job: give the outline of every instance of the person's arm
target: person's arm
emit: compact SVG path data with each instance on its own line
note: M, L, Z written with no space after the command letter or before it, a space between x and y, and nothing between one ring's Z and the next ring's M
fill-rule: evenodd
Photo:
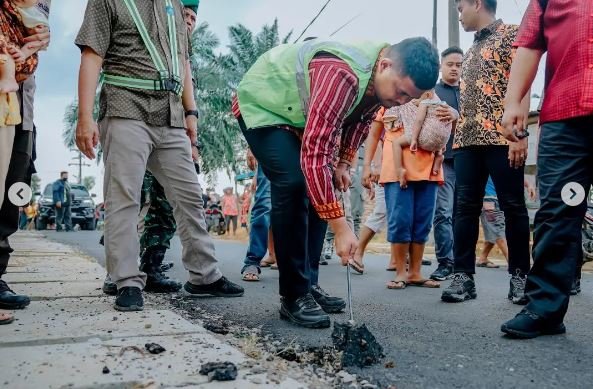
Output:
M361 180L363 186L370 190L374 181L373 176L374 174L373 169L373 164L377 158L377 154L381 154L381 150L378 147L383 129L382 115L384 111L383 107L377 112L377 116L371 125L370 130L365 145L365 154L363 162L363 168ZM375 163L375 167L379 165L378 163ZM378 160L380 162L380 156Z
M84 155L90 159L95 159L95 148L98 144L99 138L98 128L93 115L94 104L97 85L103 62L103 58L89 47L85 47L82 52L78 83L78 119L76 131L76 143L79 149Z
M326 60L312 61L310 65L310 85L311 95L307 120L303 136L301 150L301 167L304 174L310 199L321 218L327 220L330 226L336 235L335 241L337 253L341 258L344 265L352 258L357 247L357 239L346 222L344 210L337 198L335 192L335 187L332 181L334 173L332 170L334 150L340 138L340 129L347 113L354 103L358 90L358 80L352 71L343 61L330 59ZM336 176L340 172L347 171L349 165L341 162L336 169ZM344 182L340 177L339 181Z
M97 85L103 62L111 43L113 11L108 0L88 0L83 22L74 43L81 49L81 62L78 81L78 119L76 133L76 143L80 151L90 159L96 158L94 149L97 145L99 140L98 128L93 116L94 104Z
M418 138L426 117L428 110L428 104L423 104L422 101L419 105L415 120L413 125L412 134L409 144L410 146L410 150L413 152L417 151L417 146ZM399 143L402 147L407 146L402 139Z

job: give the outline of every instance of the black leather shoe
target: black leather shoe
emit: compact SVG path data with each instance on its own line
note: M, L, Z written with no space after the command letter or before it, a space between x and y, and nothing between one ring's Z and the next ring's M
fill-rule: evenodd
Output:
M525 309L523 309L516 317L509 321L508 321L501 326L501 331L508 335L509 337L521 339L529 339L544 335L551 335L564 334L566 329L563 323L552 322L536 314Z
M140 288L136 287L124 287L117 291L119 292L115 301L114 308L119 311L143 311L143 301L142 292Z
M112 281L109 274L107 274L102 287L102 291L107 295L113 296L117 295L117 288L116 284Z
M316 285L311 288L311 294L315 300L323 310L327 313L338 313L343 311L346 307L346 303L344 299L337 297L332 297L319 286Z
M307 293L307 294L297 299L292 301L282 297L281 303L280 314L281 318L303 327L310 328L329 328L331 323L329 316L325 313L313 297L311 293Z
M428 259L424 258L422 260L422 265L425 266L430 266L432 265L432 261Z
M244 293L244 289L240 286L230 281L223 276L216 282L206 285L195 285L187 281L184 286L184 291L191 296L205 296L228 297L241 297Z
M0 279L0 309L22 309L30 304L30 298L25 295L19 295L17 294L9 288L5 281Z
M167 278L160 269L165 255L165 249L155 248L157 249L147 249L143 254L141 258L140 270L146 273L147 276L146 283L144 290L147 292L162 293L171 293L179 291L182 287L181 283Z

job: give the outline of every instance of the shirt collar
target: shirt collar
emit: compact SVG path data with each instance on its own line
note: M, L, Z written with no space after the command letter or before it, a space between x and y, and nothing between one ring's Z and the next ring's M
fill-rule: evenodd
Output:
M457 89L457 91L460 87L458 83L458 85L450 85L446 83L441 79L439 82L439 86L440 85L443 87L453 89Z
M475 33L474 37L474 41L477 41L482 40L486 38L492 34L497 30L499 26L503 24L503 21L500 19L498 19L486 27Z

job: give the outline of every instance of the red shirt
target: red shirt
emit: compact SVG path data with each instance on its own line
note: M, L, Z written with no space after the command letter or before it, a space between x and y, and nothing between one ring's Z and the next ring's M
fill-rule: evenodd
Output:
M549 0L545 13L541 8L539 0L531 0L523 19L518 35L515 46L538 50L548 51L547 57L545 77L546 86L540 119L541 123L565 120L593 114L593 1L585 0Z
M361 118L343 127L347 114L355 102L358 92L358 79L350 67L343 61L335 57L324 56L315 58L309 63L310 83L310 95L309 110L305 129L290 129L302 136L301 157L301 165L306 181L309 197L318 213L322 219L331 219L345 216L344 211L335 194L332 178L336 147L339 147L338 158L353 161L360 146L367 136L372 119L379 106L378 103L371 103L360 114ZM236 117L240 117L240 109L236 96L233 97L232 111Z

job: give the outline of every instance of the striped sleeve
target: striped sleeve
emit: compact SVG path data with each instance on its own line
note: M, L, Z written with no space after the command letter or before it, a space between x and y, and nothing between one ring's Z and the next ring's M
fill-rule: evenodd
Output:
M356 76L350 68L344 61L331 57L315 58L309 65L310 77L310 100L307 121L303 136L301 154L301 165L305 178L310 199L322 219L332 219L345 216L344 210L336 198L333 184L334 158L334 151L341 139L341 127L347 113L355 102L358 89L358 81Z

